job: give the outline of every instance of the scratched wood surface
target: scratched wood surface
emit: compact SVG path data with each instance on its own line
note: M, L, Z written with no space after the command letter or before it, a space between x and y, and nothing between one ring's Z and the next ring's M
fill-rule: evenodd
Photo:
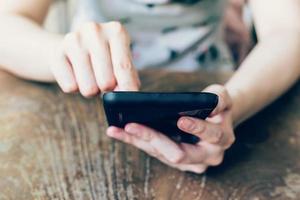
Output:
M219 167L211 169L204 175L197 175L190 173L183 173L168 167L132 147L114 141L106 137L104 133L106 124L100 98L85 99L77 95L65 95L56 86L23 81L4 73L0 73L0 199L20 200L25 199L157 199L215 200L222 199L242 200L281 199L300 199L300 83L283 97L237 130L237 141L231 150L227 152L225 162ZM214 82L223 82L230 76L226 74L207 73L201 72L192 74L172 73L161 71L148 71L140 73L145 91L200 91L204 86Z

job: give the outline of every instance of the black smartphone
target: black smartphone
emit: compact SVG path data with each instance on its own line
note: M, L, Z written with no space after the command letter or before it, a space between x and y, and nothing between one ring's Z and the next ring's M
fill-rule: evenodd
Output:
M218 103L218 96L212 93L196 92L170 93L135 92L108 92L103 95L103 104L109 126L114 126L122 128L128 123L134 122L142 124L152 128L166 135L176 142L181 143L180 142L194 144L199 142L199 138L193 135L184 132L177 128L177 120L182 116L188 116L203 119L207 118L217 105Z

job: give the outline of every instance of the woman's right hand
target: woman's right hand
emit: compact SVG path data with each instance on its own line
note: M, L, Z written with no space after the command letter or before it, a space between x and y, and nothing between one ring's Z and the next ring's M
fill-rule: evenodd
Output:
M130 39L124 27L118 22L111 22L100 24L92 22L85 24L77 31L69 33L65 36L58 46L56 45L53 56L51 57L50 66L52 72L57 82L63 91L67 93L75 92L79 90L82 95L86 97L92 96L102 92L117 90L138 90L140 86L140 83L137 72L132 63L130 47Z

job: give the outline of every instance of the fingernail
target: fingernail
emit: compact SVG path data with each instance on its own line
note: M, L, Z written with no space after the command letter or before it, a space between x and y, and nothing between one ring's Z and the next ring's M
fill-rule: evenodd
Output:
M181 127L186 130L193 130L195 125L195 124L193 120L188 118L183 118L181 121Z
M106 135L112 138L115 138L116 137L116 133L111 131L107 131L106 133L108 134Z
M130 134L138 136L140 131L138 128L133 125L128 125L125 127L125 131L129 133Z
M119 133L122 131L118 129L113 127L109 127L106 132L109 137L117 137L118 136L118 132Z

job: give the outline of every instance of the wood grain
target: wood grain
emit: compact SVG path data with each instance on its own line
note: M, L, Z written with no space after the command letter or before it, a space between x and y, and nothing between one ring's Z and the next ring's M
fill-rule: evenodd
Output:
M210 200L225 199L232 200L291 199L300 200L300 85L298 84L283 97L259 114L237 129L237 143L227 152L225 161L220 167L212 168L204 175L197 175L190 173L183 173L168 167L134 148L112 140L105 135L106 123L100 97L89 99L85 99L78 95L65 95L56 86L23 81L1 72L0 77L0 200L11 199L15 200L28 199L98 199L162 199ZM201 72L192 74L186 73L172 73L164 71L143 71L141 76L145 91L199 91L209 84L225 82L231 74Z

